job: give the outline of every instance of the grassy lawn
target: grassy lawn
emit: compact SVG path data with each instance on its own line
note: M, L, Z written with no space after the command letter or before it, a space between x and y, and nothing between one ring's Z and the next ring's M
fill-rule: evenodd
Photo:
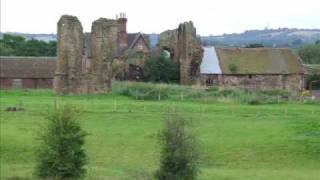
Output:
M157 135L162 125L163 119L169 111L173 110L193 120L194 127L200 141L201 157L201 173L198 179L245 180L318 180L320 176L320 157L309 152L301 142L294 128L298 124L311 120L320 120L320 104L301 104L295 103L260 105L248 105L226 101L222 102L207 102L184 100L142 101L112 93L107 95L91 96L54 96L51 91L40 90L24 91L10 90L12 91L1 91L1 143L1 149L0 153L1 159L1 179L16 177L26 177L31 179L35 163L35 151L38 144L37 133L45 123L43 116L47 109L64 104L76 104L84 110L81 120L84 129L90 134L86 140L86 148L89 158L87 179L148 179L157 168L159 157L159 148L157 142ZM21 105L27 110L19 112L9 112L3 110L9 106L19 106Z

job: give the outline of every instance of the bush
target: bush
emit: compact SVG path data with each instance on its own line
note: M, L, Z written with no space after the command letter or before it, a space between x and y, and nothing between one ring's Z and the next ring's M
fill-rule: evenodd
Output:
M36 169L36 175L41 179L55 179L59 180L66 179L79 179L85 176L86 171L84 166L87 162L87 158L83 147L85 140L86 133L82 130L79 123L76 119L79 114L79 110L72 106L64 106L63 108L54 110L54 111L48 113L46 117L48 121L47 127L43 129L42 133L40 133L41 146L39 147L38 154L37 164Z
M196 145L196 140L194 135L190 131L189 126L190 128L190 122L187 121L179 116L175 115L170 115L172 116L168 116L165 122L165 126L161 133L159 137L161 147L160 166L159 170L156 173L156 178L162 180L191 180L196 179L198 172L199 172L198 165L199 154Z

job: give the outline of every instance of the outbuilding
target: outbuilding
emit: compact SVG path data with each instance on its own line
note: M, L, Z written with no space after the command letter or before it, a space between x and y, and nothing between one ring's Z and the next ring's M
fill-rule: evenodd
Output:
M201 82L203 86L211 87L212 86L230 88L237 88L255 90L273 90L277 89L293 91L301 91L304 87L304 71L301 59L292 50L284 48L226 48L204 47L204 54L200 68L201 76Z

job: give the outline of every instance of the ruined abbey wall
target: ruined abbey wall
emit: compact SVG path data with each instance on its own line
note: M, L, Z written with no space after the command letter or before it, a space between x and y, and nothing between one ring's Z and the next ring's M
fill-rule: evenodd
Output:
M117 36L118 30L117 21L103 18L101 18L93 22L92 27L91 40L91 53L89 70L83 69L83 59L89 59L84 52L84 36L81 23L76 16L63 15L58 22L58 49L57 66L54 79L54 92L57 94L91 94L108 92L111 88L112 68L112 62L117 50Z
M58 23L58 27L57 40L58 38L57 47L57 54L58 58L56 71L54 81L54 91L57 93L75 93L79 92L81 88L78 84L81 84L81 63L83 43L83 29L81 23L77 17L64 15L66 16L62 16Z

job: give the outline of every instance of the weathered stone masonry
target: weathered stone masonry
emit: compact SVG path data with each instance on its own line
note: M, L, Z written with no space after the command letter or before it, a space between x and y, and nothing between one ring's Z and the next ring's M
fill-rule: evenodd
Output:
M57 54L58 58L56 71L54 79L54 92L58 94L69 93L81 93L82 76L81 65L83 43L84 43L83 29L81 24L77 17L65 15L60 18L58 23L57 44Z
M111 66L114 56L117 51L117 38L118 28L117 21L101 18L93 22L92 27L91 40L91 60L88 72L83 66L83 60L87 60L89 59L84 51L84 36L82 26L79 20L75 16L63 15L58 22L58 39L57 66L54 81L54 92L57 94L91 94L108 92L111 87L112 70Z

